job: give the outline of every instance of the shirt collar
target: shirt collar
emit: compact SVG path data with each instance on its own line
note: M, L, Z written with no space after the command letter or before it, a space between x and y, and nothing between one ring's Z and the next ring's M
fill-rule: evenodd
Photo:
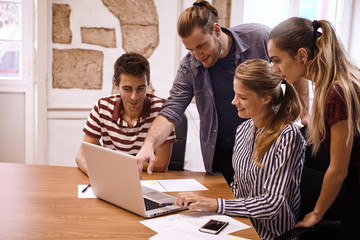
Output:
M236 49L236 59L238 59L240 58L240 54L246 51L249 47L246 43L244 43L241 39L235 32L232 28L223 28L223 27L221 28L224 33L227 33L231 35L232 39L235 43Z
M114 110L112 117L112 121L117 123L119 126L128 127L128 126L127 122L123 120L122 115L123 111L123 107L120 95L116 95L117 99L115 103ZM146 96L144 100L144 104L141 115L140 116L138 121L136 123L135 121L134 127L135 127L140 123L144 121L150 114L151 110L151 104L150 100L151 94L146 94Z

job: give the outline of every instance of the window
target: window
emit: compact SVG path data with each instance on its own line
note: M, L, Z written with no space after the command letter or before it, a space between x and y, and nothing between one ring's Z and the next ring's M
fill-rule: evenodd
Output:
M299 12L299 16L313 20L321 19L325 19L329 21L334 25L338 32L339 31L340 31L342 15L343 11L343 0L324 0L320 1L314 0L302 0L300 1Z
M289 4L289 0L274 0L270 1L266 0L256 0L258 1L250 0L244 0L244 15L242 23L250 23L254 22L261 23L268 26L272 28L282 21L288 18Z
M35 120L35 94L34 47L34 5L38 1L26 0L0 0L0 97L2 100L1 111L8 113L3 115L3 123L1 126L3 131L8 133L5 142L0 145L7 147L6 153L1 152L0 158L4 161L18 159L17 162L33 163L36 149L34 145L36 129Z
M270 1L266 0L232 0L231 17L230 25L233 26L243 23L255 22L264 24L272 28L276 26L276 25L290 17L297 16L306 18L312 20L317 20L324 19L330 21L334 26L341 39L345 46L345 50L349 48L351 39L352 12L354 1L336 0L274 0Z
M321 19L325 19L333 23L337 30L339 29L341 21L343 9L343 0L300 0L296 1L290 0L274 0L270 1L266 0L244 0L244 16L243 21L244 23L255 22L262 23L272 28L282 21L292 16L297 16L307 18L311 20Z
M0 79L20 79L21 74L20 69L21 36L21 3L19 1L0 1Z

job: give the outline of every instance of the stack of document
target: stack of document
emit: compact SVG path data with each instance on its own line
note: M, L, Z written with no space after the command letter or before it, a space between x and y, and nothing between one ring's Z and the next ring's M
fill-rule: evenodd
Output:
M149 239L154 240L166 240L170 239L174 240L195 239L199 240L206 239L216 239L239 240L243 240L246 238L237 237L229 235L230 233L242 230L251 227L228 216L219 214L200 211L193 211L189 212L182 213L141 221L139 222L150 228L158 233L154 236ZM209 221L211 219L229 222L229 225L224 228L219 234L215 235L207 233L200 232L199 228Z

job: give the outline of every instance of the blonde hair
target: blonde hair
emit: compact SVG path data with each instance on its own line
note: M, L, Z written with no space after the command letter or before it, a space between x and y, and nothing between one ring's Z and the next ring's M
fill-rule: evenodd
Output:
M273 29L268 38L273 39L277 47L286 51L291 55L300 48L305 48L308 52L310 60L307 70L307 75L315 85L314 100L312 107L312 113L310 123L307 132L308 143L313 145L313 155L317 152L321 142L326 138L325 115L325 103L327 94L332 85L338 84L342 89L348 115L347 124L349 132L360 133L360 73L358 69L347 54L331 23L325 20L321 20L313 22L307 19L294 17L287 20L281 23ZM350 136L347 137L347 144L349 144ZM321 28L322 33L318 32L318 28ZM311 41L304 38L309 38L311 35ZM286 47L292 45L291 49Z
M270 104L273 109L281 103L280 107L274 118L269 118L268 123L261 134L255 139L255 148L253 154L253 158L258 167L263 167L260 163L261 159L275 141L276 141L284 127L294 122L299 117L301 110L301 105L295 89L291 84L286 83L277 73L273 72L272 65L267 61L260 59L253 59L242 62L236 69L235 74L235 81L239 81L246 87L260 96L270 96L271 98ZM286 89L284 94L280 84L285 84Z
M213 24L218 21L218 13L216 9L209 2L202 0L197 0L192 6L184 10L179 17L177 25L178 33L181 38L185 38L191 35L195 27L199 27L202 28L204 34L208 33L212 34Z

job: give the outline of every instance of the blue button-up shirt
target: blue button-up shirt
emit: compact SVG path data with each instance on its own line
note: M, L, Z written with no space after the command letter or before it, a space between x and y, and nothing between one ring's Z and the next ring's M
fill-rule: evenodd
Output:
M212 164L217 137L218 121L210 75L208 69L203 67L202 63L188 53L182 60L170 92L170 96L164 104L159 114L169 119L177 125L180 123L183 114L194 96L200 119L200 141L202 154L205 168L207 172L212 172ZM231 28L222 28L223 31L231 36L236 46L236 52L235 56L236 66L242 62L249 59L264 59L269 60L267 53L267 41L270 28L260 24L253 24L244 24Z

